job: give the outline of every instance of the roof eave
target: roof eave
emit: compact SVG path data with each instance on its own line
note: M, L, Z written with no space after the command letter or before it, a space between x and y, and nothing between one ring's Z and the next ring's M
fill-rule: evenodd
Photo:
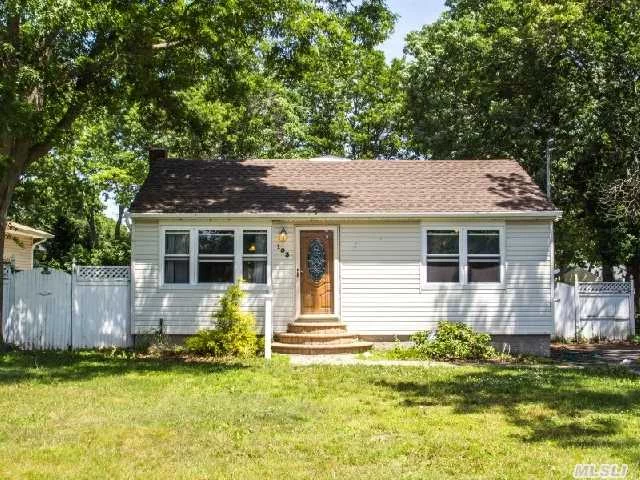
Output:
M8 221L7 226L5 230L5 235L21 236L29 238L50 239L56 237L48 232L24 225L12 221Z
M267 218L280 219L284 218L303 219L369 219L442 218L480 217L485 218L504 218L551 219L556 220L562 218L562 210L550 210L548 211L479 211L457 212L368 212L346 213L306 212L262 212L252 213L248 212L232 213L190 213L186 212L174 213L148 212L130 212L131 218L146 218L151 219L192 217L201 218Z

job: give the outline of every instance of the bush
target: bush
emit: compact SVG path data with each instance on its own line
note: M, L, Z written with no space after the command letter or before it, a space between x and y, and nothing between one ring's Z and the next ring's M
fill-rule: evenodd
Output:
M419 332L412 336L416 349L421 356L432 359L450 360L455 359L486 359L494 357L498 354L491 344L491 340L488 334L479 333L463 323L454 323L446 321L440 321L435 333L427 331Z
M238 283L229 287L221 299L219 311L215 314L216 324L215 329L202 330L185 341L185 346L189 352L217 356L232 356L245 358L255 356L258 346L258 342L255 330L255 319L252 313L242 311L240 304L245 294Z
M152 330L145 334L139 334L135 336L134 351L137 353L150 354L154 355L172 353L176 351L176 346L171 344L167 335L160 330Z

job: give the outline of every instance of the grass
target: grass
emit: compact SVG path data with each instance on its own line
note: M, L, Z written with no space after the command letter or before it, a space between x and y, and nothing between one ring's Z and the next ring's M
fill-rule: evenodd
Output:
M374 348L366 352L357 355L358 358L364 360L416 360L435 363L443 363L442 360L428 358L415 347L407 345L397 345L390 348ZM514 355L498 353L493 357L487 359L467 360L450 360L449 363L462 363L466 364L475 363L484 363L507 364L534 365L551 364L555 363L551 358L520 354Z
M439 366L433 368L344 366L291 367L284 357L244 362L190 363L181 360L135 359L98 353L9 353L0 355L0 478L470 478L570 478L576 463L628 463L630 478L638 477L640 444L640 379L621 369L561 369L553 367Z

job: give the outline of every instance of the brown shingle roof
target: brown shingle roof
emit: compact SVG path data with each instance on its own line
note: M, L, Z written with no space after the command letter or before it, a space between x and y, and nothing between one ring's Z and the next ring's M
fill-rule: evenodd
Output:
M163 159L152 161L149 174L132 204L131 211L138 213L386 213L501 212L552 211L554 207L517 162L510 160L430 160L414 161L358 160L341 162L309 160L248 160L242 161Z

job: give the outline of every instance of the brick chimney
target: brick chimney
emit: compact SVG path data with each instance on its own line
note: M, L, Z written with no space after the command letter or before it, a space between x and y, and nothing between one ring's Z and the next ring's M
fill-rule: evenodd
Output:
M168 153L167 149L159 147L149 147L148 153L149 157L149 161L151 162L155 160L162 160L167 159L168 155Z

